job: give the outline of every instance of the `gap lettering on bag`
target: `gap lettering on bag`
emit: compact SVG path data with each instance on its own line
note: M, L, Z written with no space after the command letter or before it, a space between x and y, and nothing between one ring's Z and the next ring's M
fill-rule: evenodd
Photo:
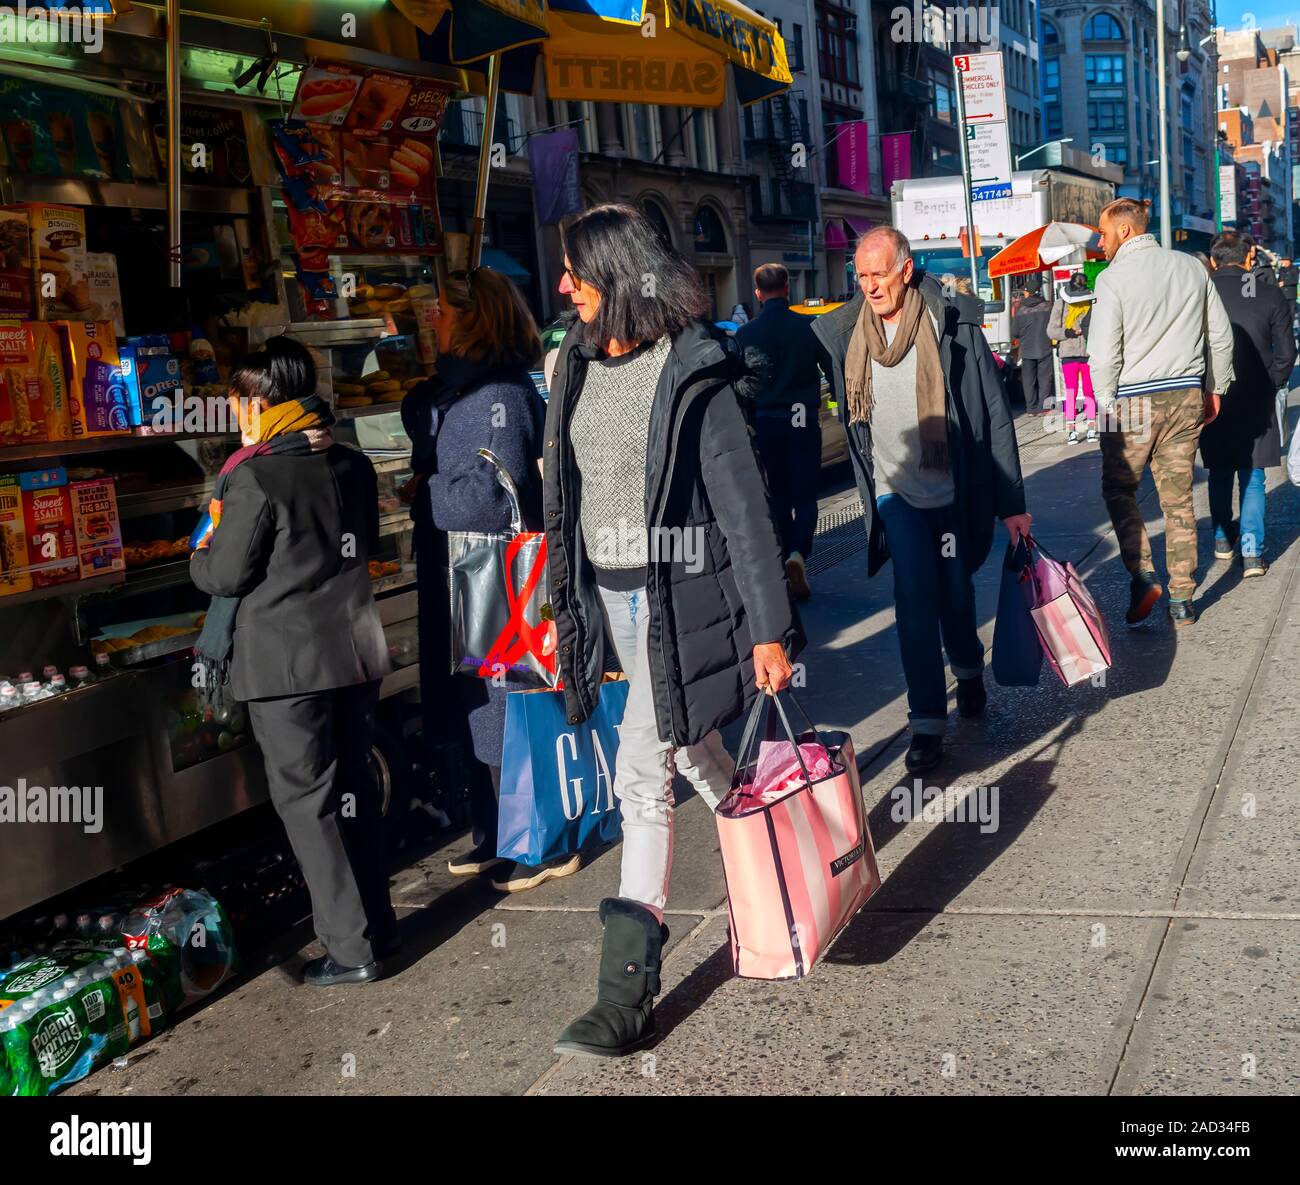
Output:
M582 777L570 778L568 771L568 761L576 761L579 757L576 734L570 730L557 735L555 744L557 772L560 788L562 809L566 819L572 821L581 817L585 804ZM613 809L613 797L609 763L605 755L598 735L593 730L592 735L596 767L596 791L591 815L597 815ZM603 797L605 805L600 805Z

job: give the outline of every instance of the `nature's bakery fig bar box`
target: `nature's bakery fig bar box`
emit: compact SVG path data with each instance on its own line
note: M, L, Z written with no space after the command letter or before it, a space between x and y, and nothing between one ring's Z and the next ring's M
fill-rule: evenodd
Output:
M43 588L79 579L79 568L74 519L66 472L61 466L25 472L18 474L21 492L28 563L31 569L34 588Z
M0 474L0 597L30 591L33 586L28 564L25 521L21 488L18 474Z
M61 339L69 393L73 439L130 433L129 398L116 341L114 326L108 322L60 322L55 323Z
M105 477L71 482L70 487L81 580L125 570L125 566L114 483L112 478Z

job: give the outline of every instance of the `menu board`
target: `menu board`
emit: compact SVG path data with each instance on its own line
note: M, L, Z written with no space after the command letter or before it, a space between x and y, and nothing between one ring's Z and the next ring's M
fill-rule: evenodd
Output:
M340 63L318 61L300 74L292 112L294 119L339 129L363 140L401 132L436 138L452 93L445 87L421 78Z

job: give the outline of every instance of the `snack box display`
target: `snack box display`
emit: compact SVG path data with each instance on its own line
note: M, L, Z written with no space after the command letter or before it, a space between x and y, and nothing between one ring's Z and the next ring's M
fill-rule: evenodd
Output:
M114 481L111 476L70 482L70 489L76 536L80 579L86 579L126 570Z
M38 319L50 320L68 316L87 317L91 306L86 245L85 211L75 208L43 203L28 203L25 207L32 227L32 246L36 276L36 305Z
M74 438L124 434L130 431L130 404L113 326L106 322L81 322L61 321L56 323L61 340L70 396L69 403Z
M51 441L65 441L74 438L70 405L70 394L65 370L63 344L55 325L48 322L32 321L26 323L41 389L41 397L45 416L47 438Z
M164 434L179 430L175 414L175 400L182 387L181 364L172 350L170 335L158 334L130 338L118 350L129 402L128 415L131 426L144 434Z
M32 587L32 578L29 566L22 495L18 474L0 474L0 597L30 591Z
M0 210L0 315L13 315L28 319L35 314L35 268L32 250L32 231L30 217L26 210Z
M87 253L87 274L89 298L88 320L111 322L118 337L125 337L122 301L116 255L109 253Z
M0 324L0 447L43 442L49 438L33 339L25 322L14 320L2 320Z
M79 579L79 570L75 528L66 471L62 466L19 473L28 561L34 588L44 588Z

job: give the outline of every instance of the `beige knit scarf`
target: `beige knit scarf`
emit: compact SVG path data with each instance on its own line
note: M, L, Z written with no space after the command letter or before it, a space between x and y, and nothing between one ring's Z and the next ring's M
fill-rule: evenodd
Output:
M891 344L886 341L882 320L865 300L849 343L845 362L845 383L850 422L870 422L873 406L872 361L891 368L897 365L912 347L916 348L916 402L922 468L947 471L949 467L946 397L937 339L921 293L915 285L907 288L897 332Z

